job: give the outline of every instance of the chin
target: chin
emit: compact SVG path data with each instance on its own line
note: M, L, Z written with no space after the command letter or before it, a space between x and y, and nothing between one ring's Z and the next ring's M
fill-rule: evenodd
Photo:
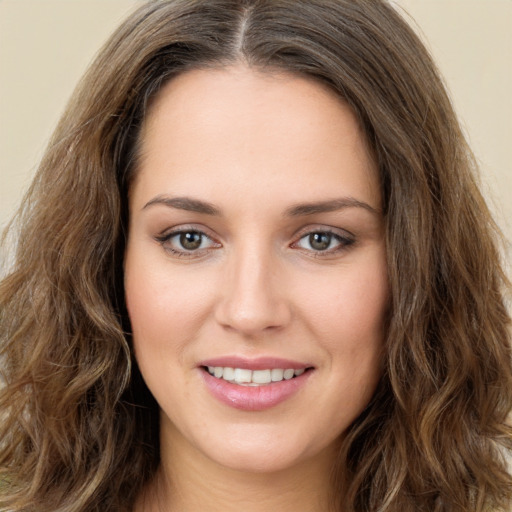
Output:
M328 444L317 439L309 440L301 436L301 429L283 428L276 432L275 428L266 429L256 425L252 428L240 428L238 434L235 436L236 426L231 427L228 434L216 443L210 443L206 446L198 448L212 461L220 466L233 471L244 473L272 474L286 471L316 460L324 459L328 453L334 453L330 448L334 445L336 440Z

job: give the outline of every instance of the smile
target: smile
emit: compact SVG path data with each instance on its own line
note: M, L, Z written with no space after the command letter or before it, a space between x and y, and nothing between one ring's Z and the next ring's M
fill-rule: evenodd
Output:
M213 397L223 404L235 409L252 412L270 409L290 399L308 386L312 376L315 372L315 367L307 363L271 357L264 357L250 360L234 356L229 356L203 361L198 368L204 384Z
M231 383L244 386L260 386L291 379L300 376L306 371L304 368L300 369L287 368L283 369L277 368L253 370L241 368L237 368L216 366L206 366L208 373L218 379L222 379Z

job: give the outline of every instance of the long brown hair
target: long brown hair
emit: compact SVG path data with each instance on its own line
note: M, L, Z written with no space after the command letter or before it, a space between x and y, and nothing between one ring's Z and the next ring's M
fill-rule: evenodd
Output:
M137 167L138 134L151 101L165 82L188 69L242 62L261 69L282 69L316 78L344 98L356 113L379 168L385 211L391 301L384 375L373 400L350 428L333 471L334 507L345 512L491 511L507 510L512 496L512 480L504 456L512 447L512 433L506 418L512 407L512 379L509 319L504 303L506 280L499 261L498 231L475 184L475 165L435 66L417 36L385 0L167 0L145 3L112 35L75 92L55 132L19 214L15 262L0 286L0 349L3 386L0 396L0 507L15 511L128 511L159 464L158 407L144 385L133 359L123 291L122 270L127 216L126 199L131 178Z

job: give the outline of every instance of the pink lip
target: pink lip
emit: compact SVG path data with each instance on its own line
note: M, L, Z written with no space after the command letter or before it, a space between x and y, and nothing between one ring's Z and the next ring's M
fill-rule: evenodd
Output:
M226 367L255 370L272 369L304 369L314 366L310 364L286 359L271 357L261 357L252 359L239 357L240 356L224 356L201 361L198 366L203 366Z
M259 386L246 386L230 383L220 378L216 378L208 373L204 367L209 366L219 366L255 370L262 369L285 368L301 369L310 368L311 365L288 360L267 357L249 360L237 357L221 357L223 358L210 359L202 362L199 369L204 382L210 393L219 401L233 408L246 411L262 411L276 406L291 397L306 385L313 370L307 371L301 375L290 379Z

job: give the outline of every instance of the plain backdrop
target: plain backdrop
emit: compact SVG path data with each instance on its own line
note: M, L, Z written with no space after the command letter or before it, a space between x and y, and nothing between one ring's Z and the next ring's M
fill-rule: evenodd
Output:
M139 4L141 0L0 0L0 229L8 222L22 198L53 129L76 83L88 64L111 32L127 14ZM424 40L434 56L445 79L467 135L481 165L483 190L508 240L512 240L512 166L511 150L512 140L512 0L395 0L394 2Z

